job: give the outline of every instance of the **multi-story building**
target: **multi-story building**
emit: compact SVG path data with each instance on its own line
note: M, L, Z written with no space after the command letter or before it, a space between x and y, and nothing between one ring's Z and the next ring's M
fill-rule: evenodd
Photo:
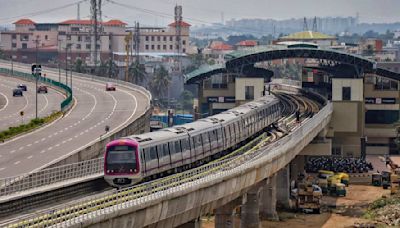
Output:
M78 58L88 62L94 49L93 21L89 20L68 20L58 23L51 24L47 23L36 23L29 19L22 19L15 22L15 30L2 32L0 36L0 46L6 54L12 56L15 60L25 62L34 62L37 48L39 59L41 63L64 61L66 57L74 61ZM139 29L139 53L176 53L185 54L189 48L189 32L190 24L182 21L180 25L180 46L177 42L177 24L174 22L163 28L159 27L144 27ZM110 20L105 22L98 22L99 32L98 31L97 51L102 61L113 58L113 53L123 59L126 52L126 45L125 40L127 35L132 31L134 37L135 30L126 26L127 24L119 20ZM130 49L135 51L133 39L132 40Z

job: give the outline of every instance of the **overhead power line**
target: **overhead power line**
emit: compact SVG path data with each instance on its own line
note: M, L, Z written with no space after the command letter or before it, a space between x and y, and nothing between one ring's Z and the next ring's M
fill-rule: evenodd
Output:
M60 6L56 7L33 12L25 14L22 14L15 16L3 18L0 18L0 21L8 21L18 19L25 17L31 17L49 13L67 8L68 7L75 6L76 4L85 2L88 0L82 0L78 1Z

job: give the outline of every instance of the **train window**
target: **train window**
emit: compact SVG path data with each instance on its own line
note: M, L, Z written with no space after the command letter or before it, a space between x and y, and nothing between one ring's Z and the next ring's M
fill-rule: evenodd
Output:
M181 148L180 143L179 141L175 141L175 151L176 153L181 152Z
M209 142L209 138L207 133L203 133L202 135L204 144L205 143L208 143Z
M163 153L162 145L157 145L158 158L159 157L160 158L164 156Z
M166 143L164 144L163 145L163 156L168 156L169 155L169 151L168 144Z
M157 154L156 147L150 147L150 156L151 160L152 160L157 158Z
M202 143L201 139L201 135L196 135L198 136L194 136L193 139L195 147L201 147Z
M150 156L150 152L148 148L144 149L141 150L143 150L144 160L147 161L151 160Z
M196 146L195 141L195 137L191 137L191 142L190 140L191 146L192 147L190 148L195 149Z
M219 142L222 138L222 133L221 129L217 129L216 132L217 130L217 135Z
M168 144L169 144L169 149L171 155L174 153L176 153L175 147L173 142L169 142ZM167 146L168 149L168 145L167 144L163 144L166 146Z

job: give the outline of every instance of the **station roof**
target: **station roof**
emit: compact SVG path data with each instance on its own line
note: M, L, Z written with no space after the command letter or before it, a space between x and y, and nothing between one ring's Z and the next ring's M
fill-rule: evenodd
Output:
M278 40L334 40L338 39L336 37L325 34L319 32L311 31L301 31L303 32L299 32L295 33L285 36L279 38Z
M224 65L220 64L217 64L213 65L203 65L201 66L197 69L189 73L184 75L185 84L192 84L199 80L201 80L207 77L211 76L215 74L222 73L226 72L226 69Z
M14 23L14 24L19 25L26 25L33 24L31 25L35 24L35 22L29 19L21 19L15 22Z
M221 65L211 65L213 66L206 65L186 75L185 76L185 83L190 84L203 79L217 73L234 72L239 73L238 70L242 69L246 66L254 65L255 63L277 59L296 58L306 58L325 59L339 62L345 64L353 65L364 72L374 73L381 76L395 80L400 81L400 74L377 67L377 63L361 56L326 48L315 46L315 47L305 44L297 43L293 45L281 45L257 46L236 51L225 55L226 62L225 66Z

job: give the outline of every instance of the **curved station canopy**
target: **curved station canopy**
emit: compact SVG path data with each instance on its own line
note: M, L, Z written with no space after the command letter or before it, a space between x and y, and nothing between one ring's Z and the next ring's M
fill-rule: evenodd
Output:
M294 44L296 45L283 45L259 46L252 48L233 52L225 56L226 62L226 66L221 65L203 66L196 70L186 75L185 76L185 83L190 84L194 83L196 81L202 80L215 74L229 72L238 73L243 72L243 68L250 65L253 65L258 62L267 61L278 59L299 58L308 58L329 60L355 66L359 72L369 73L373 73L383 77L389 78L395 80L400 81L400 74L380 68L378 68L376 62L363 57L331 49L308 45Z

